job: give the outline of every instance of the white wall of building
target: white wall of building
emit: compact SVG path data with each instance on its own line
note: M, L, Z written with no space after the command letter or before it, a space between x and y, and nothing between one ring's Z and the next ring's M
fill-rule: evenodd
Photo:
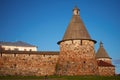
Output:
M7 46L3 45L0 47L5 49L3 50L10 50L23 51L37 51L37 47L29 47L17 46Z
M106 62L111 63L111 59L109 58L99 58L96 60L101 60Z

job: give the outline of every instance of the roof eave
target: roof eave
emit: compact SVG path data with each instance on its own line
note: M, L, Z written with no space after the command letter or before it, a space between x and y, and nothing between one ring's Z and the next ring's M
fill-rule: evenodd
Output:
M95 42L93 43L97 43L97 41L96 40L88 39L65 39L67 40L62 40L57 42L58 45L62 42L70 40L87 40Z
M96 57L97 59L100 58L106 58L113 59L110 57Z

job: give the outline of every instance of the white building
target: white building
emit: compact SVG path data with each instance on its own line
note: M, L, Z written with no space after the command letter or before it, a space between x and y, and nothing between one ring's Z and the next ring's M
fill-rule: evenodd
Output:
M18 51L37 51L37 46L32 45L21 41L13 42L6 42L0 41L0 50L5 50Z

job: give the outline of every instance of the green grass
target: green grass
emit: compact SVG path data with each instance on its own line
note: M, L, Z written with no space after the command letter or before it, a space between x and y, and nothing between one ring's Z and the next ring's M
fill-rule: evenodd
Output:
M120 76L48 76L46 80L120 80ZM45 77L43 76L0 76L0 80L27 80L25 79L29 80L32 79L30 80L35 80L33 79L38 80L45 80Z

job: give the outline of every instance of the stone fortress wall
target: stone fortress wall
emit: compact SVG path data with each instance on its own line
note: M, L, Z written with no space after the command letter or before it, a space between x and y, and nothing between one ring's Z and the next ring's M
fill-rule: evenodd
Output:
M18 52L12 51L4 51L0 53L0 76L13 75L32 76L36 75L35 76L55 75L96 75L107 76L111 76L115 75L115 67L99 66L95 63L97 62L95 58L89 57L90 54L87 54L87 50L85 54L83 51L84 55L79 54L75 54L74 52L67 50L72 54L67 56L63 56L68 53L65 51L64 53L64 49L63 48L61 54L65 53L64 54L64 55L60 55L59 52L27 52L23 51ZM69 41L65 43L60 43L62 44L61 47L68 44L68 43L72 45L72 41ZM75 52L80 52L77 50L78 46L76 44L76 47L72 47L70 48L75 50ZM80 42L79 40L77 41L77 40L73 42ZM66 49L68 49L67 47ZM93 56L95 56L94 54ZM77 57L74 57L75 56Z
M59 52L32 52L34 53L28 52L15 52L17 53L13 52L1 52L0 61L0 75L18 75L29 76L33 75L31 76L35 75L37 76L50 75L54 75L55 73L56 64L58 59L58 56Z

